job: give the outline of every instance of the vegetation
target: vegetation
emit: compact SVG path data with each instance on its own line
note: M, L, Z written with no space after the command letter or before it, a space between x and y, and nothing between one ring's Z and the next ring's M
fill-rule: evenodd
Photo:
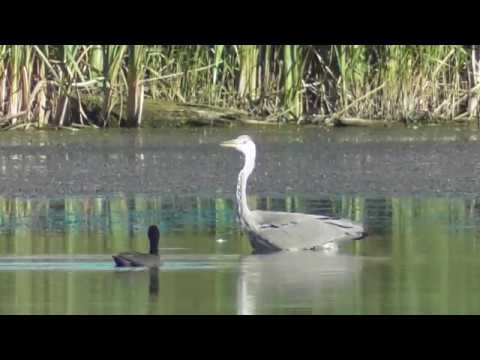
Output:
M415 122L424 121L465 121L475 123L479 116L480 74L480 47L475 45L252 45L46 45L0 45L0 127L5 129L56 126L141 126L145 97L184 104L193 104L247 110L251 116L266 122L323 123L368 124L354 119ZM118 115L115 121L111 114L115 110Z

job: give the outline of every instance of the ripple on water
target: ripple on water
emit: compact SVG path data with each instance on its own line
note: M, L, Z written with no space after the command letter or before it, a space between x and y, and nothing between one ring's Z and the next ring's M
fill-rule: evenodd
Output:
M119 268L115 266L110 256L103 255L95 256L79 255L77 256L46 256L42 257L38 256L20 257L0 257L0 271L51 271L55 270L60 271L139 271L147 269L142 267L136 268ZM229 269L233 269L238 266L238 256L187 256L183 257L175 256L167 256L163 257L163 262L160 267L160 271L193 271Z

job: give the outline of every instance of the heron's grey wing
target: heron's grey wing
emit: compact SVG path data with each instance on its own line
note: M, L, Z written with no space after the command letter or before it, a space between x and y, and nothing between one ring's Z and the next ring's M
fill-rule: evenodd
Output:
M258 226L257 232L259 236L278 247L284 249L309 249L321 246L332 241L338 242L342 240L355 239L361 238L364 234L362 226L346 219L339 219L327 216L296 213L261 211L252 211Z

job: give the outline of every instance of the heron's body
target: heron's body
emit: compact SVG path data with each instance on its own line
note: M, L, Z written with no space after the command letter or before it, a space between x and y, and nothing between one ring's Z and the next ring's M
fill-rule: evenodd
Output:
M160 257L158 254L159 229L155 226L150 226L148 230L148 234L150 247L150 253L126 252L115 255L112 256L116 266L121 267L157 267L161 264Z
M359 225L344 219L340 219L321 215L314 215L299 213L276 212L264 211L252 211L253 216L259 222L256 231L247 231L252 245L257 252L285 250L316 250L325 246L330 247L337 243L345 240L358 239L364 236L363 228Z
M342 241L359 239L365 236L365 232L362 226L349 220L320 215L298 213L278 212L254 210L249 210L246 199L246 187L248 177L254 169L256 151L254 142L247 136L241 136L236 139L221 144L227 147L233 147L245 154L245 164L238 177L237 192L237 210L241 224L247 233L251 244L255 252L262 253L284 250L313 250L336 247L336 244Z

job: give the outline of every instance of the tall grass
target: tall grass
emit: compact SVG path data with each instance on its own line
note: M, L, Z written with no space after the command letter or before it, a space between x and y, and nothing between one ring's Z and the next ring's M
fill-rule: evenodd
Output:
M268 120L303 121L311 115L323 117L351 116L375 119L397 120L414 118L420 113L431 119L472 120L479 117L480 71L480 50L478 46L451 45L173 45L0 45L0 128L64 126L94 122L102 126L113 126L111 114L114 108L120 109L120 119L125 119L124 126L139 126L142 120L144 97L184 103L204 104L229 108L241 108ZM101 110L96 118L85 111L85 104L93 97L100 100Z
M104 98L102 115L103 127L107 126L110 116L112 110L118 97L123 101L123 94L120 87L120 72L122 63L127 47L126 45L107 45L103 47L103 94Z
M143 85L145 62L145 47L138 45L129 45L128 70L128 74L127 83L128 89L127 112L127 126L133 126L140 125L143 106L144 92L144 83Z

